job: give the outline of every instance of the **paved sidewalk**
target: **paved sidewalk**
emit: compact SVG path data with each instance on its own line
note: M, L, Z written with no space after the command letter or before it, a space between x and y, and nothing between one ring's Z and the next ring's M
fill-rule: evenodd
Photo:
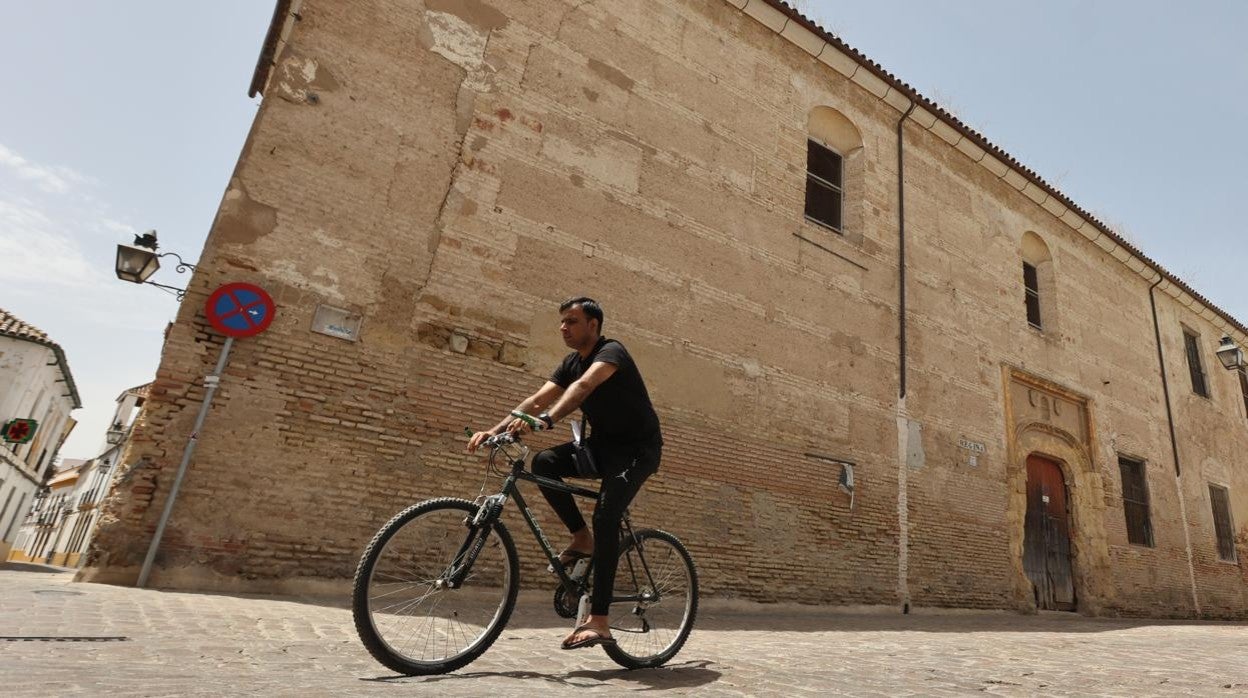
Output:
M1085 619L1068 613L1026 617L1003 613L927 615L842 614L822 610L803 615L757 606L748 611L706 611L688 644L669 668L629 672L620 669L598 650L567 652L556 648L568 625L540 601L524 597L508 630L480 660L454 675L418 678L397 677L373 661L355 637L348 609L304 599L179 593L73 583L65 572L0 569L0 636L85 636L126 638L90 641L0 641L0 692L7 696L101 694L112 696L221 695L515 696L571 693L588 689L606 695L653 691L705 695L1035 695L1248 695L1248 624Z

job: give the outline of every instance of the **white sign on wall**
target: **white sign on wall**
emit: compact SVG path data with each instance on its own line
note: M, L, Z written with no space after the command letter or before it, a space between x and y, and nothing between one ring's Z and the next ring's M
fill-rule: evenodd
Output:
M968 440L961 437L958 441L958 447L967 452L967 464L972 467L978 467L978 457L986 452L986 448L985 444Z
M352 341L358 341L360 328L362 323L362 315L343 309L321 304L317 307L312 324L312 331L330 336Z

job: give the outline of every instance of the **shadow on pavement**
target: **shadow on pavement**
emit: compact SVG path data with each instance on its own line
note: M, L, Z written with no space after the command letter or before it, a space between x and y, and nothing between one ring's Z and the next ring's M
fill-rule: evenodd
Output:
M54 566L40 563L18 562L0 562L0 571L13 571L26 572L49 573L69 573L78 571L76 569Z
M455 673L428 677L390 676L360 679L364 681L386 683L411 683L425 685L448 681L468 680L495 677L537 681L571 687L589 688L610 681L613 689L639 691L662 690L700 687L715 682L722 676L722 672L709 667L716 666L713 662L701 660L684 662L653 669L629 670L622 669L606 670L581 670L559 673L546 673L530 671L480 672Z

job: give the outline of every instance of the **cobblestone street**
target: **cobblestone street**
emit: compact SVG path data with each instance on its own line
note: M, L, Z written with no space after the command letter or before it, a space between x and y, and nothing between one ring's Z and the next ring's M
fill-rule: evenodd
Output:
M1248 624L1088 619L1073 615L1020 616L1006 613L855 614L708 603L689 643L669 668L624 672L598 650L564 652L556 647L567 625L536 595L522 595L515 617L501 638L480 660L454 675L418 678L398 677L373 661L355 637L348 609L313 599L178 593L73 583L71 573L10 565L0 573L0 689L6 696L95 694L116 695L407 695L520 696L592 689L605 694L651 691L713 695L969 695L1248 695ZM15 640L11 637L114 637L93 641Z

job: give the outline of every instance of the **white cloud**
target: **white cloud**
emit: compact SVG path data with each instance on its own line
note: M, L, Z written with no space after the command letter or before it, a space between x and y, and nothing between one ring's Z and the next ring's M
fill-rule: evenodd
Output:
M0 248L5 250L5 259L0 264L0 280L15 286L34 283L76 287L88 286L99 281L101 275L72 238L62 232L59 225L33 203L21 200L0 199Z
M162 327L174 307L174 299L150 287L140 288L116 279L113 272L115 244L136 229L110 215L109 207L93 195L97 184L89 178L73 174L76 190L48 191L47 182L14 174L2 165L12 165L15 156L0 145L0 250L0 285L9 304L20 302L40 317L42 323L29 320L46 330L60 323L67 340L74 330L98 333L107 326L106 332L144 331Z
M110 231L120 233L124 235L134 235L138 234L138 230L130 225L107 218L103 218L100 223L103 227Z
M29 161L0 143L0 164L8 168L20 179L33 182L45 192L57 194L67 193L73 185L88 183L88 178L69 167L59 166L45 166Z

